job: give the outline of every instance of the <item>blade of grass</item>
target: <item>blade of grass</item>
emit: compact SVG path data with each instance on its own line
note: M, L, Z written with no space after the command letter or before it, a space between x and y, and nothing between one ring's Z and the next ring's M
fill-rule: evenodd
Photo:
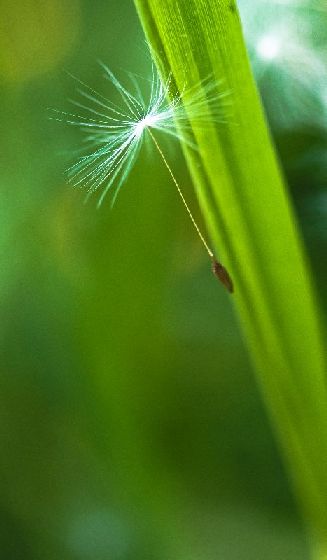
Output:
M259 382L289 468L297 495L314 538L327 553L327 470L324 463L327 456L327 399L324 358L317 306L314 297L309 272L298 231L249 65L236 4L231 0L135 0L136 7L160 71L164 77L171 73L178 89L186 91L211 76L229 92L233 116L226 114L226 123L201 130L189 119L199 149L197 153L183 147L208 229L221 260L232 274L235 285L234 303L255 365Z

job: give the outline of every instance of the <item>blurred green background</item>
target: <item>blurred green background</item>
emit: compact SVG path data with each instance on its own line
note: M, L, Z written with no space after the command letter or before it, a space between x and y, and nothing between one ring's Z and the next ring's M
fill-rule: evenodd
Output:
M308 559L304 532L254 378L229 295L210 274L209 263L165 170L153 148L144 149L112 212L109 202L96 211L96 197L83 205L84 193L66 186L63 170L75 159L74 151L80 142L80 131L48 119L47 107L69 110L76 84L65 72L69 71L105 95L111 95L95 60L100 59L119 74L124 68L147 76L150 62L132 0L42 0L1 1L0 41L1 115L1 260L0 293L1 320L0 463L0 557L9 560L179 560ZM325 128L310 122L283 127L271 118L274 135L288 179L313 268L322 308L326 308L326 200ZM187 194L195 213L199 214L187 170L176 142L164 142L165 152Z

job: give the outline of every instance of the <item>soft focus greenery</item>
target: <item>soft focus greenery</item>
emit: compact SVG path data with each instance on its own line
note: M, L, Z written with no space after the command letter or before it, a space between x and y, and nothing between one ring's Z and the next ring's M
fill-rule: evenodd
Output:
M132 70L144 76L149 72L148 54L132 1L122 0L107 2L48 0L42 3L22 0L17 4L1 1L0 41L2 170L0 303L1 307L1 554L8 560L135 560L154 559L251 560L254 556L267 559L308 560L308 546L261 401L229 297L210 272L206 258L156 152L144 149L112 212L109 203L97 211L95 199L83 205L84 194L66 186L62 171L72 160L80 141L79 132L47 119L48 106L67 110L76 85L65 73L66 69L107 95L95 59L101 59L115 71ZM275 126L273 131L292 191L319 292L321 310L326 309L326 238L321 224L326 205L322 187L326 176L319 154L324 142L323 130L311 123L286 130ZM178 144L168 141L163 146L196 211L190 180Z

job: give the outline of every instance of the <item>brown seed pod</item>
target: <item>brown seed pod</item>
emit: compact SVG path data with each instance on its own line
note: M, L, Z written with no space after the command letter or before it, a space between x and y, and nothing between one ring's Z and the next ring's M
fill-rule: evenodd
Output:
M234 289L233 282L228 272L224 266L215 259L213 259L212 262L212 270L214 274L226 288L230 293L234 293Z

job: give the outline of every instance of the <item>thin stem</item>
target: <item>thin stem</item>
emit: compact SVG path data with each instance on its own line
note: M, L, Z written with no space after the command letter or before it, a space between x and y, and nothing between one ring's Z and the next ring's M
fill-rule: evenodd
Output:
M147 129L161 157L175 185L184 205L191 220L195 229L205 248L210 258L214 260L214 255L212 251L209 247L195 220L189 207L187 203L180 187L173 173L171 168L168 163L165 156L162 151L156 139L151 131L149 127Z

